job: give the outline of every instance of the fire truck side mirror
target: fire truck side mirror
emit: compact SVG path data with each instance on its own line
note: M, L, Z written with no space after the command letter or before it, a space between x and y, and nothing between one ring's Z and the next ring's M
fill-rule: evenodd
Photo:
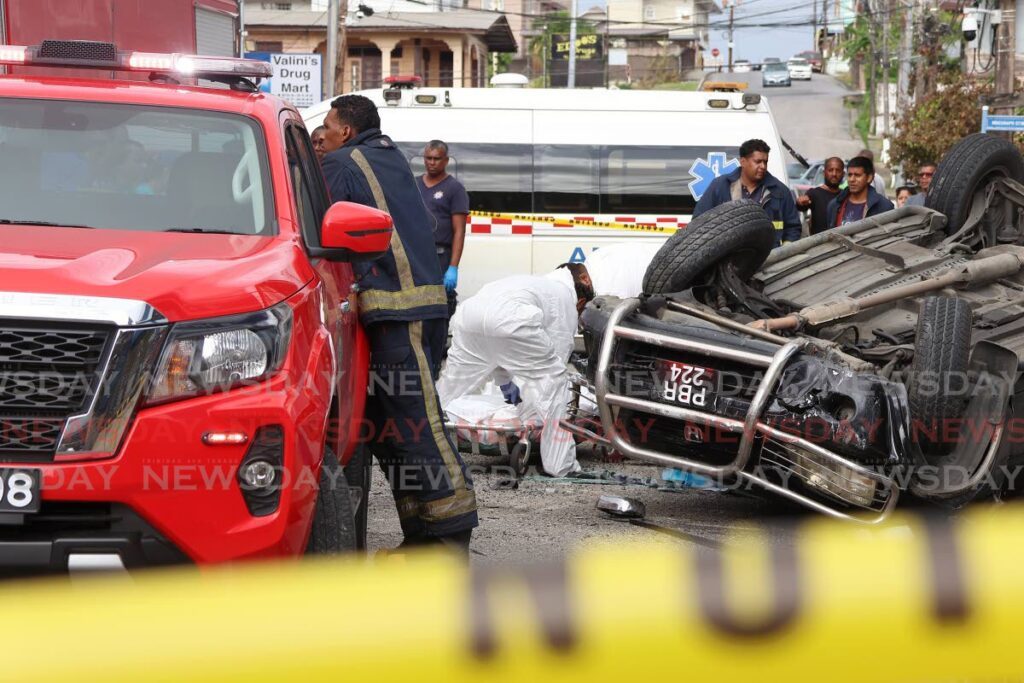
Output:
M390 245L393 223L389 214L374 208L350 202L337 202L330 207L325 216L321 228L321 248L332 252L329 257L333 260L354 261L374 258L386 252Z

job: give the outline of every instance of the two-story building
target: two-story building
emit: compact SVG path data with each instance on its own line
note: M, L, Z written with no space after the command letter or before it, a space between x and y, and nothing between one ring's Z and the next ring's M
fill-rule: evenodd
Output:
M400 0L349 0L346 24L346 56L342 65L345 92L380 87L385 76L420 76L424 85L479 87L487 84L487 66L492 53L516 52L517 44L505 15L500 13ZM290 2L259 2L247 0L244 14L247 51L307 53L326 54L328 16L325 0L306 0Z
M609 77L611 81L651 83L679 80L689 71L703 69L702 50L709 44L709 17L723 12L714 0L607 0L607 24L599 27L609 37Z

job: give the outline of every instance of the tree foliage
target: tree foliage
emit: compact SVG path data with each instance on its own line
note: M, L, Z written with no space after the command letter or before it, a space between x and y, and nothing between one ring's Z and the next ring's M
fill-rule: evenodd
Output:
M894 162L903 163L905 168L915 168L924 161L938 161L952 145L966 135L980 131L981 124L981 108L980 99L992 92L992 83L967 80L958 73L945 73L934 91L927 93L913 106L907 108L897 122L897 134L893 137L890 153Z

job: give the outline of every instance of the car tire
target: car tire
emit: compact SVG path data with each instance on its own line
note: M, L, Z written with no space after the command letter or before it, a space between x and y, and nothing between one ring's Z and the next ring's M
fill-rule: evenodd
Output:
M915 351L908 388L911 420L916 423L918 444L926 454L942 455L951 451L953 444L945 443L941 437L943 425L949 420L962 418L968 401L966 396L946 395L950 377L966 377L969 361L973 314L968 302L959 298L932 296L924 299L919 311L915 342ZM937 430L935 440L928 432Z
M671 235L655 256L643 277L643 293L655 295L680 292L705 281L716 266L725 260L731 262L739 278L746 282L765 261L774 245L775 231L773 224L760 206L748 200L736 200L718 206L698 216L686 227Z
M369 494L372 485L373 473L373 457L366 445L358 445L348 464L344 469L345 477L353 503L356 543L355 547L359 550L365 550L367 538Z
M354 551L356 547L356 529L348 483L337 458L330 447L325 446L319 481L319 490L314 512L313 522L305 553L323 555Z
M1010 141L993 135L978 133L963 138L944 155L935 172L926 200L925 205L944 214L947 219L947 233L952 234L959 230L966 222L976 195L995 177L1001 176L1024 182L1024 158Z

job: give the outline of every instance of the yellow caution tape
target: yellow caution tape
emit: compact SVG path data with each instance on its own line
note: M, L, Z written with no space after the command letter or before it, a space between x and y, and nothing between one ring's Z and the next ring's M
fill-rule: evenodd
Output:
M581 227L650 233L673 234L679 230L677 226L668 227L650 223L629 223L583 220L531 214L515 214L475 211L471 211L470 216L515 220L532 223L549 223L556 227Z
M998 510L977 510L955 521L930 522L904 517L875 530L815 520L790 542L754 536L719 553L680 544L633 546L621 543L579 551L567 561L522 569L498 564L472 573L454 557L424 554L404 562L353 559L155 573L131 579L14 583L0 585L1 679L23 681L94 680L135 682L143 680L235 681L389 680L476 683L483 681L831 681L1020 681L1024 663L1017 655L1024 602L1024 507Z

